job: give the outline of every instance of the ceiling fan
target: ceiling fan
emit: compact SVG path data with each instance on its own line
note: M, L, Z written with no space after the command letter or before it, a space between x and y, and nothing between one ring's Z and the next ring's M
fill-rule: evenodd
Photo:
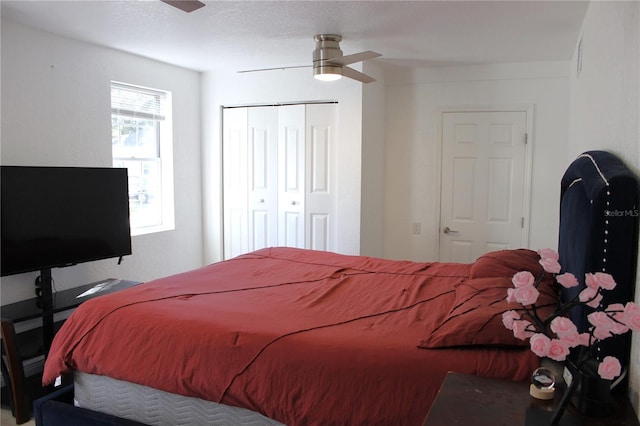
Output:
M316 48L313 53L313 65L308 65L268 68L257 69L238 71L238 73L243 73L276 70L281 70L293 68L313 67L314 77L319 80L326 81L332 81L340 79L343 76L365 83L375 82L375 79L367 75L347 66L351 64L375 58L382 55L372 51L365 51L345 56L340 48L339 43L342 39L341 35L329 34L319 34L314 37L316 44Z
M189 13L194 11L206 5L202 2L197 0L160 0L163 2L179 9L185 12Z

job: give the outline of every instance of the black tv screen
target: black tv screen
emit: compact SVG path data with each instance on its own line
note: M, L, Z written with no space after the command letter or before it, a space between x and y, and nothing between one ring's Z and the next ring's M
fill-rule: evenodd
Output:
M127 170L118 168L53 167L0 166L1 259L0 270L2 276L58 267L62 267L89 261L118 257L131 254Z

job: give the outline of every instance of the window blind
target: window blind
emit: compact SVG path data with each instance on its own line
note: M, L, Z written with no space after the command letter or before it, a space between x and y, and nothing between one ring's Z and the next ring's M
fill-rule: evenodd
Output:
M131 86L121 83L111 83L111 108L112 114L141 118L157 120L165 120L166 110L167 97L165 92L150 89Z

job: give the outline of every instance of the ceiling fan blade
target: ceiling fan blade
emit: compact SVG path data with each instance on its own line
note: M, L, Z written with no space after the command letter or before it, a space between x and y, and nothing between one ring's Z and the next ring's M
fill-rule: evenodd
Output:
M349 67L345 66L342 69L342 76L350 78L359 81L363 83L370 83L376 81L375 79L367 75Z
M202 2L197 0L160 0L163 2L179 9L185 12L189 13L194 11L206 5Z
M265 68L258 69L242 70L236 72L238 73L242 73L259 72L264 71L281 70L299 68L308 68L313 66L311 65L302 65L298 66L287 66L283 67Z
M365 51L357 53L343 56L339 57L326 59L326 62L330 62L336 64L343 65L347 65L367 60L382 56L381 54L376 52L370 51Z

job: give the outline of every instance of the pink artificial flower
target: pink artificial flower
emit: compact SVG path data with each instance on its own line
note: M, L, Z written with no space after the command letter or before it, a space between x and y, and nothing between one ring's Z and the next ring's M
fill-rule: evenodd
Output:
M602 288L606 290L611 290L616 287L616 283L612 276L609 274L601 272L594 273L596 274L587 273L585 276L585 281L589 287Z
M566 288L571 288L576 286L579 284L577 278L571 273L568 272L557 276L556 277L557 282Z
M611 274L598 272L595 276L599 283L600 287L606 290L613 290L616 286L617 284Z
M603 295L601 294L597 294L597 296L593 299L586 303L585 304L590 307L596 309L598 308L603 298Z
M585 332L578 335L578 339L579 345L589 347L591 343L591 336L590 334Z
M576 333L577 334L564 336L563 337L559 339L561 340L565 343L568 348L573 348L578 346L582 344L580 335Z
M509 303L514 303L516 302L515 295L515 290L514 288L511 288L507 289L507 294L506 301Z
M611 315L615 316L618 313L623 313L624 311L624 305L620 303L613 303L615 304L611 304L604 309L604 311Z
M554 250L549 248L545 248L543 249L539 249L537 252L539 256L543 259L545 259L549 258L554 260L557 261L559 260L559 253Z
M539 357L546 357L548 353L551 342L549 338L543 334L539 333L536 333L531 336L530 341L530 347L532 352Z
M564 361L569 353L569 349L567 344L563 340L551 339L547 355L550 358L557 361Z
M580 302L586 302L594 298L598 294L598 290L597 288L589 287L585 287L579 294L579 298Z
M531 272L527 271L522 271L517 273L512 277L512 281L513 285L517 288L534 284L535 278Z
M591 273L586 273L585 276L585 283L587 287L598 290L599 286L598 283L595 279L595 275Z
M514 336L519 339L524 340L529 337L533 336L534 334L533 332L528 330L528 326L532 324L526 320L515 320L513 323L513 328L512 328Z
M612 332L613 333L619 335L624 334L629 331L629 327L624 323L620 322L616 320L611 330Z
M602 299L602 295L598 293L600 292L598 288L589 287L585 287L580 293L578 297L580 301L584 303L588 306L593 307L594 309L598 307Z
M627 302L624 309L624 323L632 330L636 331L640 330L640 306L633 302Z
M604 312L600 311L596 311L588 315L587 316L588 321L594 326L593 335L596 339L603 340L611 336L613 329L615 325L615 321L611 318Z
M608 329L604 327L594 327L592 331L593 336L598 340L604 340L612 336L612 329Z
M603 360L598 367L598 373L602 379L611 380L620 375L621 371L621 365L618 359L612 356L606 356Z
M578 333L576 325L568 318L564 317L556 317L551 321L550 326L551 330L560 338L571 336L576 336Z
M587 318L590 323L596 327L602 327L610 330L613 326L614 320L606 313L602 311L598 311L588 314Z
M537 300L539 296L539 291L532 284L527 286L519 287L515 289L514 296L517 302L521 303L523 305L530 305L534 304Z
M508 310L510 311L505 311L502 315L502 321L506 329L513 330L513 325L515 320L519 320L520 318L520 314L513 310Z
M613 320L613 326L611 331L615 334L621 335L629 331L629 328L625 322L624 307L621 303L616 303L610 305L606 307L605 311Z
M553 273L559 273L561 269L561 265L559 264L557 260L550 258L543 258L539 260L540 264L546 272Z

